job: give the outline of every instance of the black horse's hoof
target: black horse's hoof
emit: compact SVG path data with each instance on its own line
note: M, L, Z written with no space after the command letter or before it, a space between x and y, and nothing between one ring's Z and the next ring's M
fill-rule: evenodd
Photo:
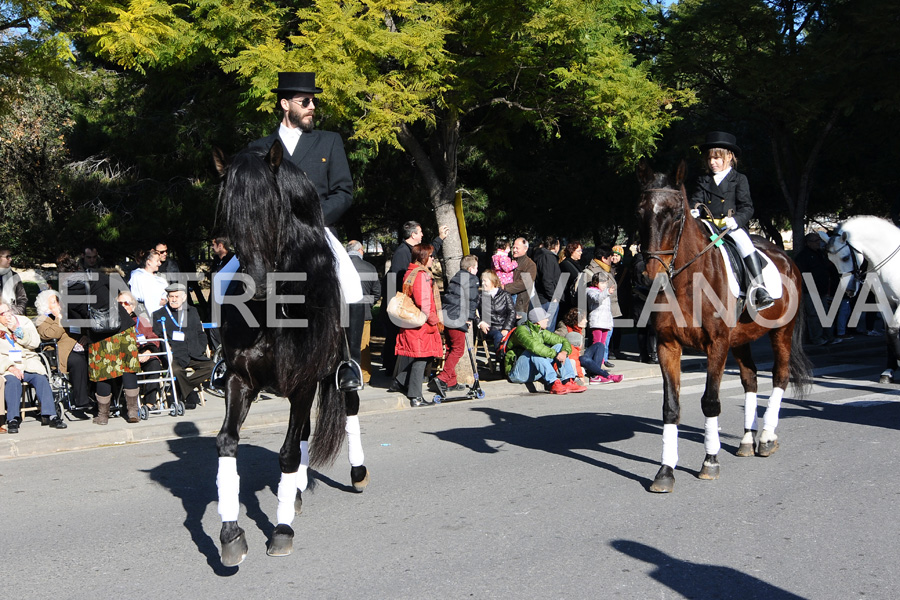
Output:
M221 556L222 564L227 567L234 567L239 565L247 555L248 547L244 531L238 527L236 536L227 541L223 538L225 531L220 537L221 547Z
M351 468L351 480L353 488L357 493L361 493L364 491L370 480L368 471L364 465Z
M891 375L884 374L880 376L879 380L879 384L889 384L893 382L893 379Z
M267 552L268 556L287 556L291 554L293 550L293 543L294 531L289 525L283 524L278 524L273 532L272 538L268 547Z
M760 441L758 445L756 454L760 457L767 457L772 455L779 448L778 439L774 439L766 442Z
M302 508L302 495L299 489L296 494L294 506L295 510L295 515L301 514Z
M707 455L704 461L698 476L699 479L708 480L714 480L719 478L720 466L716 456L712 455Z
M668 493L673 491L674 487L674 472L673 468L666 465L662 465L655 477L654 480L649 489L651 492L658 493Z

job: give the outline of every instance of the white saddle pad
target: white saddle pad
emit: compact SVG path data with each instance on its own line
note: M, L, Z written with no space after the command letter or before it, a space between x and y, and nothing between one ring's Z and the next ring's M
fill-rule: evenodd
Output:
M782 282L780 273L772 262L763 252L758 251L758 255L762 258L764 265L762 273L764 287L769 294L774 299L782 298L783 292ZM737 298L744 295L733 269L724 241L717 248L722 259L728 276L729 290L733 297ZM708 222L702 221L712 235L716 233Z

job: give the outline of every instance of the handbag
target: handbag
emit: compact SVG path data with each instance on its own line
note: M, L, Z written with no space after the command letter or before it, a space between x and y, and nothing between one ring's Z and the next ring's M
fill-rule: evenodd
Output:
M427 320L427 315L420 310L406 290L411 287L417 273L418 269L414 269L404 282L403 291L398 291L395 295L388 303L386 311L394 324L402 328L409 329L421 327Z
M118 307L115 309L110 308L98 309L88 306L88 313L91 324L90 328L94 332L100 334L107 334L117 332L119 328L119 322Z
M91 331L98 334L110 334L118 331L119 327L119 319L118 304L114 307L100 308L95 308L89 304L87 307ZM87 282L84 283L88 291L88 295L90 295L90 289Z

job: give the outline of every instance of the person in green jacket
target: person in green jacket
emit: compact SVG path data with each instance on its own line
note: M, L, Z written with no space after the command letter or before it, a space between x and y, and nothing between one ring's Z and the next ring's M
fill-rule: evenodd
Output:
M549 320L546 311L536 308L528 313L528 319L512 331L507 345L508 349L505 358L505 370L508 380L513 383L526 383L542 380L551 394L583 393L587 388L577 383L574 363L568 356L572 349L571 344L563 337L546 330Z

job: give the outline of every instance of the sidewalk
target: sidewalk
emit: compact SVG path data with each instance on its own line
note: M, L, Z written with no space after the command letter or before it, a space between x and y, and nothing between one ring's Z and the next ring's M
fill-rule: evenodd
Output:
M191 422L201 436L217 435L224 418L224 399L207 395L206 405L185 412L185 416L151 415L149 419L136 424L127 424L123 418L111 418L107 426L98 426L89 421L67 420L68 429L57 430L42 426L33 416L26 416L18 435L0 434L0 460L176 438L175 426L186 421ZM440 410L440 406L412 409L404 395L387 391L387 378L376 372L371 383L360 394L360 414L400 410ZM243 430L274 425L286 426L289 409L288 402L285 398L267 397L254 403L243 426ZM660 376L659 365L637 363L635 352L629 352L628 339L622 341L629 360L615 359L613 372L623 374L626 381ZM810 357L872 346L884 346L883 338L858 337L835 346L805 347ZM500 379L481 381L487 399L510 398L528 394L526 387ZM682 359L682 371L699 371L705 369L706 361L705 356L686 353ZM758 365L772 361L768 341L766 337L753 344ZM615 392L615 384L590 387L601 393Z

